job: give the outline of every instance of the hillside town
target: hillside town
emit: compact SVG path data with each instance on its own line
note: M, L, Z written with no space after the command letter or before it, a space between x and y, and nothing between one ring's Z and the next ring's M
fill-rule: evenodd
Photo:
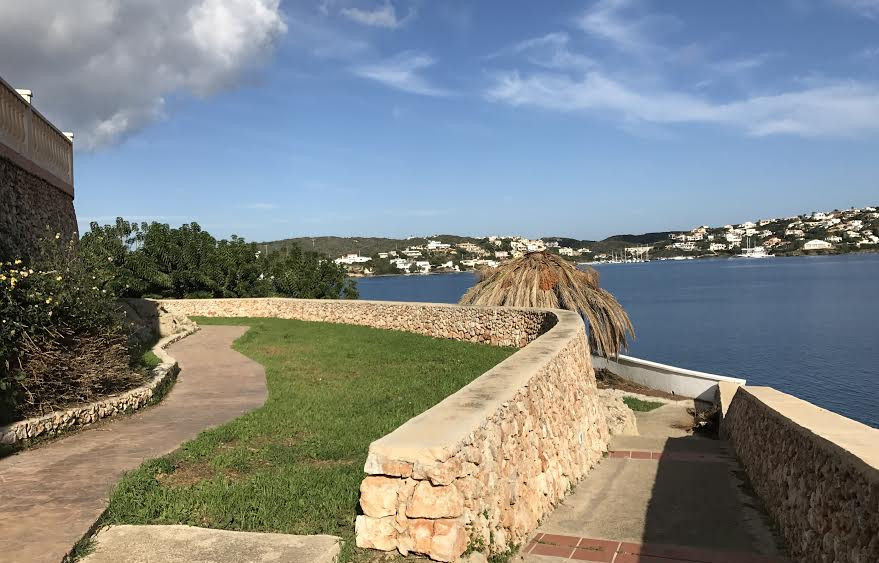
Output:
M822 212L818 211L796 216L762 219L718 227L698 226L688 231L678 231L638 237L623 235L596 242L549 237L535 239L519 236L489 236L482 238L432 236L401 248L385 249L370 255L347 253L335 259L335 263L345 266L351 275L421 274L465 271L496 267L503 262L520 257L528 252L545 251L557 254L575 263L638 262L654 259L658 260L721 257L759 257L813 254L836 254L879 249L879 212L875 206ZM465 239L455 243L451 238Z
M748 221L738 225L727 225L720 227L699 226L688 232L669 234L669 240L653 245L657 251L665 251L677 255L700 257L704 256L743 255L797 255L813 253L845 253L863 250L879 250L879 213L874 206L826 212L814 212L798 216Z

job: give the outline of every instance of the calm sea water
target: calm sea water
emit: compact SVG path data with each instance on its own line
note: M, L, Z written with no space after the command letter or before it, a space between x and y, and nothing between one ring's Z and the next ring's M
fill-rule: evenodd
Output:
M598 266L603 286L613 293L629 312L637 331L628 355L695 370L746 378L750 384L771 386L874 427L879 427L879 253L841 256L781 258L758 260L730 259L655 262ZM473 273L439 275L378 277L358 280L362 299L440 302L453 303L477 281Z

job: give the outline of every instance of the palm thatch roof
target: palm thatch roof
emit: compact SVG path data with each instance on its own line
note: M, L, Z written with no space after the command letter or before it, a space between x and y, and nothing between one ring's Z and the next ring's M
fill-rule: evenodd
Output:
M585 271L578 270L574 265L556 255L545 252L532 252L492 270L480 272L480 281L461 298L460 305L503 306L552 308L561 308L578 312L587 322L591 350L596 354L607 357L616 357L627 345L627 334L634 338L634 330L628 315L613 295L599 286L599 273L591 268Z

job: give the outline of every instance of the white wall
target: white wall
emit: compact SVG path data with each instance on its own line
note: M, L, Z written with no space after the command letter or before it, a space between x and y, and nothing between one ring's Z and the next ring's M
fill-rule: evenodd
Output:
M596 356L592 357L594 369L604 368L623 378L650 388L682 396L713 402L718 382L724 381L739 385L745 385L746 381L742 379L684 369L628 356L620 355L616 361Z

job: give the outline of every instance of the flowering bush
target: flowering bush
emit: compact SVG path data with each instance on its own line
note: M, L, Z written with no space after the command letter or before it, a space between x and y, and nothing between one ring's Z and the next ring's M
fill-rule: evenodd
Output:
M95 278L74 253L74 241L64 241L59 233L46 239L33 265L17 259L0 263L0 410L0 422L47 412L68 404L87 401L130 386L143 377L129 368L128 339L116 311L115 296L95 285Z

